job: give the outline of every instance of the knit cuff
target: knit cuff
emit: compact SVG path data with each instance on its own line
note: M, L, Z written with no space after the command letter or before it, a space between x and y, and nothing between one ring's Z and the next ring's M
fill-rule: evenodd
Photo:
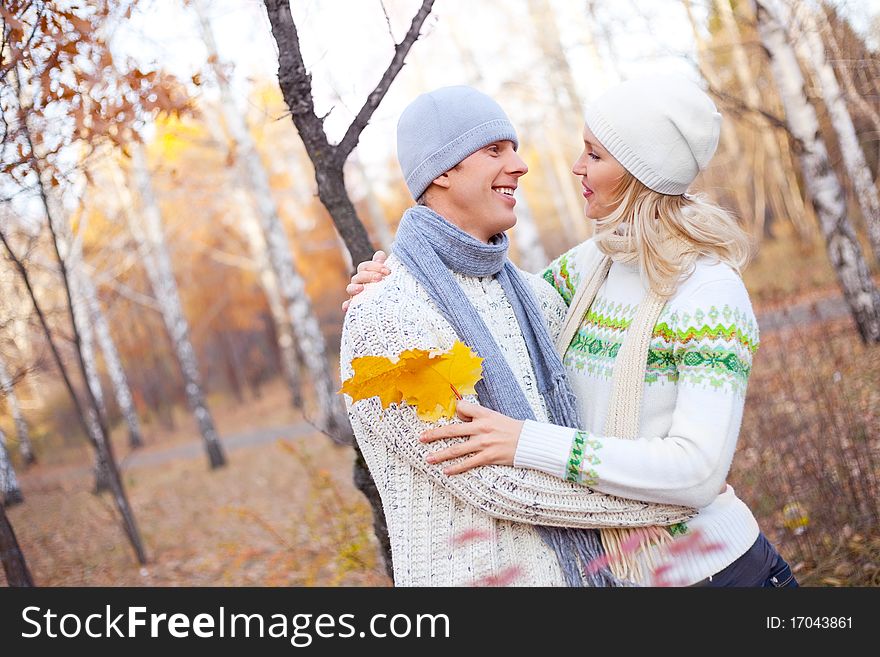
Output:
M566 469L575 433L574 429L530 420L526 420L522 429L514 458L514 466L540 470L562 479L566 477Z

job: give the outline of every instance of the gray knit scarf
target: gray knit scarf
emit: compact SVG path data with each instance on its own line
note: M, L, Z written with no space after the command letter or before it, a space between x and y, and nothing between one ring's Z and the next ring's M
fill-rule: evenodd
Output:
M538 390L546 405L551 422L573 428L580 427L576 399L566 377L564 367L556 352L538 303L528 283L507 257L509 242L506 234L500 233L487 245L447 221L428 207L419 205L408 209L401 220L392 251L426 291L462 341L483 358L483 379L475 385L480 404L516 419L535 419L535 415L501 351L485 323L452 276L451 271L472 277L495 276L511 305L528 350L536 378ZM598 532L594 530L538 526L537 530L545 542L554 549L568 586L619 586L623 584L606 569L587 569L586 565L603 555Z

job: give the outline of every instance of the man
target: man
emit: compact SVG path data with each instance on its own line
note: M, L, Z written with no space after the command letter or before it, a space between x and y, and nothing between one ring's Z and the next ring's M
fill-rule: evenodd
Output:
M507 230L516 224L514 191L528 168L517 153L517 134L502 109L490 98L469 87L448 87L420 96L404 110L398 125L398 159L411 195L419 203L404 214L388 264L392 274L357 297L346 314L341 347L342 380L352 376L351 360L368 355L393 357L410 348L447 350L458 338L483 357L484 377L476 389L481 404L514 417L577 427L578 421L574 397L552 344L568 309L553 288L540 277L516 270L507 258ZM381 494L391 541L395 584L399 586L445 586L508 583L519 585L619 585L604 569L584 569L602 551L595 532L576 528L638 524L645 504L602 495L537 471L498 466L479 467L453 477L426 460L430 452L443 445L429 446L419 440L420 433L437 425L421 422L412 408L402 403L383 410L376 397L352 404L347 398L354 433Z

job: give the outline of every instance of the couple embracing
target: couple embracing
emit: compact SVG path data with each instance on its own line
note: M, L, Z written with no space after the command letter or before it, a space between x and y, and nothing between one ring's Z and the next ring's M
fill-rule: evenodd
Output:
M352 376L351 360L363 356L395 357L407 349L447 350L459 339L485 360L475 395L464 397L451 423L424 423L406 403L383 409L377 398L347 403L355 435L381 495L391 542L395 586L463 586L502 581L525 586L626 586L664 583L713 586L798 586L787 564L762 534L753 515L726 480L736 446L758 329L740 273L750 254L747 236L726 211L686 191L717 149L721 118L710 98L692 82L674 75L628 81L606 91L587 109L582 152L571 171L582 180L586 220L594 225L594 236L553 261L538 276L518 270L509 260L507 231L516 224L514 191L528 167L519 155L517 133L498 103L470 87L446 87L420 96L405 109L398 123L398 160L415 205L404 212L389 258L380 253L353 276L341 347L341 378ZM700 537L702 549L669 550L674 537Z

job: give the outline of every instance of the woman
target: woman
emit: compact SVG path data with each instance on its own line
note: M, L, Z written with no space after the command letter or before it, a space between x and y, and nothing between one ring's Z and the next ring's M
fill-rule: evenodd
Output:
M602 530L602 539L619 576L646 582L646 569L661 557L670 533L702 535L712 547L680 556L664 574L665 580L687 585L797 587L792 571L760 531L752 513L726 482L740 427L747 381L759 334L749 298L739 274L749 255L748 238L726 211L686 192L698 173L707 166L717 146L721 118L710 98L693 83L673 75L620 83L597 99L587 110L583 151L572 171L581 178L587 218L595 223L595 236L555 260L543 274L569 305L569 315L557 345L579 402L582 430L518 420L473 404L459 403L459 415L466 421L425 432L424 442L466 438L432 453L430 462L445 465L447 474L457 474L479 465L495 464L537 469L609 494L633 499L695 507L697 515L671 532L657 528L651 541L633 552L627 530ZM347 290L353 294L384 269L381 260L363 265Z

